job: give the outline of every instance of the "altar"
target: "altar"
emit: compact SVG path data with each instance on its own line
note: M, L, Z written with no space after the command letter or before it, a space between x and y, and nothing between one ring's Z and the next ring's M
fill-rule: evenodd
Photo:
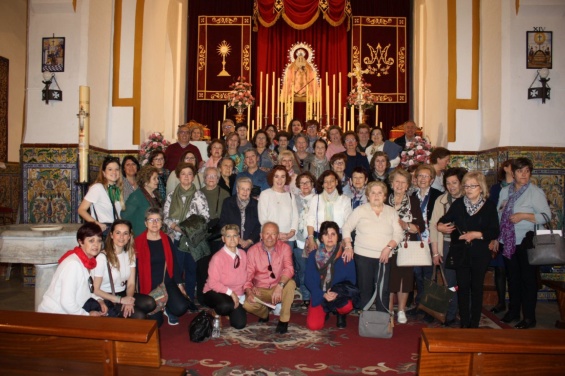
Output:
M36 269L35 296L35 307L36 311L43 296L49 285L57 267L59 258L67 251L77 246L76 234L81 224L57 224L47 225L19 224L0 227L0 263L12 263L33 264Z

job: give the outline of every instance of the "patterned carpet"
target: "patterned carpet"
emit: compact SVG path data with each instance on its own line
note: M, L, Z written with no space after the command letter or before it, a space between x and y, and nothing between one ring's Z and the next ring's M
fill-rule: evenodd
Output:
M273 333L279 318L271 314L269 323L258 323L255 317L248 315L248 326L240 331L229 327L227 318L223 319L222 336L218 339L210 340L204 343L191 343L188 336L188 326L195 314L186 315L180 318L180 325L170 327L166 322L160 330L161 348L164 364L186 367L188 375L347 375L416 374L421 329L425 327L440 327L439 323L426 324L421 317L410 318L407 324L395 326L393 338L389 339L374 339L360 337L357 332L358 316L349 314L346 329L337 329L335 325L336 317L332 316L326 323L326 328L316 333L305 328L306 310L297 308L293 310L288 334L282 335ZM481 322L481 327L487 329L500 329L506 325L500 323L494 315L484 312Z

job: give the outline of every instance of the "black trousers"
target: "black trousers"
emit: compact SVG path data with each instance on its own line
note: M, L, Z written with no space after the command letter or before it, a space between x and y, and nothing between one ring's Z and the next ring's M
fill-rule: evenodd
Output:
M188 311L189 307L189 302L185 296L182 293L177 285L173 280L166 278L165 283L166 291L167 289L168 298L166 306L167 310L175 316L179 317L183 315ZM148 319L152 319L157 321L159 328L164 322L164 316L162 311L157 312L157 313L147 316Z
M360 301L359 306L354 308L362 309L370 301L375 290L375 285L377 281L377 274L379 267L381 261L377 258L372 258L354 254L354 258L356 269L357 282L360 292ZM383 294L381 298L377 297L375 301L377 311L387 312L390 298L389 285L390 263L384 264Z
M133 297L135 298L134 311L129 318L140 319L146 319L148 314L153 311L156 307L155 300L151 296L144 294L134 293ZM123 311L121 311L121 304L116 304L110 301L105 300L106 306L107 304L109 310L118 310L120 311L118 315L113 317L123 317ZM124 291L115 293L117 296L126 297L128 292L125 289Z
M478 328L480 322L482 307L484 288L483 290L485 276L491 259L490 251L487 248L478 250L476 249L470 250L470 268L460 268L456 269L456 275L458 287L457 295L461 322L461 327Z
M510 260L504 257L508 281L509 303L509 308L508 313L516 317L520 317L520 310L524 319L536 320L535 312L537 303L537 293L538 289L537 282L537 268L529 264L527 253L527 247L522 245L518 245L514 254Z
M229 316L230 321L230 325L236 329L241 329L246 326L247 316L242 304L239 304L237 308L234 308L234 302L232 298L226 294L209 291L204 294L204 301L207 306L214 309L217 314L221 316Z

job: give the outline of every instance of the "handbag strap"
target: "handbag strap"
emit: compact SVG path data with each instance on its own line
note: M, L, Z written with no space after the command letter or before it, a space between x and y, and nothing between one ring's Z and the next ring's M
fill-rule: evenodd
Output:
M369 310L376 298L378 293L380 303L386 311L387 313L391 314L387 307L385 307L383 302L382 301L383 288L384 274L384 265L381 263L379 263L379 267L377 271L377 279L375 285L375 290L371 299L365 306L362 310Z
M444 286L448 287L444 271L444 268L442 264L440 262L440 264L436 266L434 264L432 276L432 281L436 281L436 272L439 267L440 271L442 277L442 281Z
M543 212L540 214L544 217L545 221L545 224L548 230L550 230L550 234L553 234L553 230L551 225L550 218ZM540 229L539 228L539 224L536 224L536 230Z
M420 247L423 248L424 248L423 237L422 239L420 228L419 230L419 226L415 225L420 242ZM408 248L408 243L409 233L407 233L405 234L404 243L404 248Z
M113 278L109 261L107 259L107 266L110 282L111 287L112 295L116 296L115 292L114 281L113 283Z

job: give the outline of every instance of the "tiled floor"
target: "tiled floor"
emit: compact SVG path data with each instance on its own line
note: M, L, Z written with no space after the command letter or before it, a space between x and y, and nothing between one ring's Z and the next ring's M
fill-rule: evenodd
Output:
M24 287L21 272L21 267L15 267L10 280L0 279L0 310L30 311L34 310L34 287ZM558 307L556 302L543 302L539 301L537 307L536 313L537 319L537 324L536 329L555 329L555 323L559 316ZM502 317L503 313L498 315Z

